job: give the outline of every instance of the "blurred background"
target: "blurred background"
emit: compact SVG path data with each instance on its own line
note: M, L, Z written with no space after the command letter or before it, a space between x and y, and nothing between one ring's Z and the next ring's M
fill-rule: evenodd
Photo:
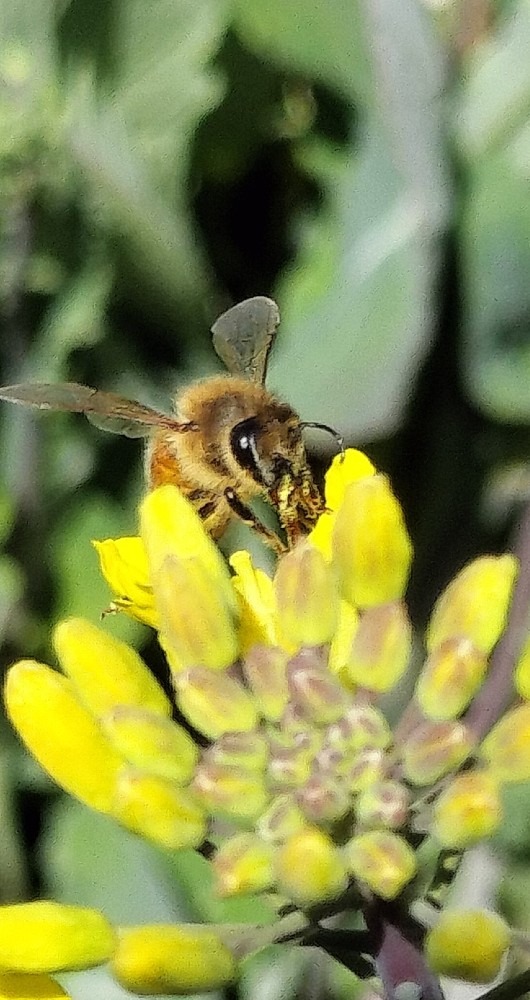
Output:
M437 594L453 573L478 551L502 551L530 487L530 4L524 0L164 0L0 0L0 382L78 380L167 410L178 386L219 369L208 329L219 312L250 294L273 295L283 317L267 383L308 419L332 424L393 477L417 551L409 602L419 628ZM81 416L38 414L2 403L0 410L0 635L3 667L20 655L50 659L50 627L60 616L82 614L95 622L109 599L89 539L135 533L135 506L142 490L141 444L93 429ZM216 919L221 915L189 857L170 861L71 802L65 803L1 724L0 787L4 800L0 839L0 899L9 900L44 891L62 899L102 906L113 920ZM503 902L519 925L529 924L528 832L524 825L501 843L510 866ZM252 965L241 993L286 994L282 958ZM137 645L157 670L159 656L146 631L122 617L108 626ZM121 997L118 988L87 975L74 996ZM317 471L325 468L330 442L318 435L309 440ZM295 970L290 957L288 995L305 995L303 961ZM351 996L351 981L336 967L332 993Z

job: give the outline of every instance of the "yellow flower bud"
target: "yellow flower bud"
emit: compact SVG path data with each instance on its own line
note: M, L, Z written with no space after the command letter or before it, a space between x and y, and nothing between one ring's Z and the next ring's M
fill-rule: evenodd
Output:
M160 778L136 772L132 768L121 775L115 796L113 814L124 826L159 845L169 849L179 849L199 846L205 838L206 830L206 820L204 812L194 796L188 791Z
M86 969L108 961L114 950L116 941L113 929L100 912L91 909L40 900L35 902L9 905L0 907L0 968L11 971L40 973L47 972Z
M71 1000L71 998L55 980L45 974L0 972L0 1000Z
M171 715L171 703L151 672L131 647L85 619L73 618L62 622L55 628L53 636L54 647L64 672L69 676L79 693L81 699L96 716L100 716L118 705L125 705L141 707L164 716Z
M28 660L18 662L8 671L5 690L5 702L10 719L29 750L51 777L68 792L95 809L106 812L111 810L119 775L125 763L93 716L78 700L71 681L45 665Z
M333 570L318 549L303 541L279 560L274 580L274 589L277 606L277 613L281 634L297 648L301 646L319 646L331 640L337 624L339 611L339 594Z
M149 995L158 994L179 995L200 993L220 989L231 984L236 976L237 968L234 958L215 931L203 926L189 925L165 925L161 924L124 928L120 930L118 946L112 962L112 971L116 979L128 990L135 994Z
M308 825L303 814L291 796L285 792L275 798L267 809L261 814L256 825L256 829L260 837L264 840L271 843L281 843Z
M192 725L211 739L215 739L227 732L247 732L255 728L258 720L257 709L252 698L239 682L225 673L218 673L203 667L197 667L178 675L175 680L178 705L181 711Z
M345 851L348 868L359 881L363 882L377 895L387 900L395 899L411 880L416 872L416 860L414 852L408 843L401 837L394 833L383 830L372 830L355 836L346 844Z
M115 596L113 606L141 622L154 628L158 628L158 616L155 606L145 545L140 537L134 536L92 542L100 561L100 567L102 574Z
M515 557L509 554L501 556L484 556L476 559L465 567L449 584L436 603L427 631L427 647L430 653L448 639L468 638L487 657L505 628L513 587L518 571L518 564Z
M401 599L407 583L412 555L412 547L404 522L402 511L385 477L381 475L375 475L352 484L346 490L343 503L337 513L333 533L333 560L339 574L343 597L360 608L367 608Z
M437 800L434 806L433 833L444 846L457 848L466 847L491 835L499 826L502 816L502 810L497 783L491 774L485 772L471 771L457 776Z
M520 782L527 781L530 777L530 704L523 704L506 713L495 725L483 742L481 749L482 756L488 761L491 773L501 782Z
M249 651L243 663L243 671L260 713L267 719L274 722L279 721L288 703L289 696L286 667L287 661L287 655L280 647L257 645Z
M211 669L222 670L235 661L238 655L237 639L230 610L209 571L208 567L193 557L183 560L168 556L157 571L153 571L153 584L156 602L160 618L160 642L166 653L170 667L174 675L187 668L202 665Z
M158 714L137 708L119 706L101 720L112 743L128 762L152 775L167 779L183 785L191 779L198 757L198 748L187 732L171 720L163 718Z
M298 655L291 659L287 667L287 677L290 696L290 705L300 712L301 718L309 720L318 725L325 725L336 721L344 716L350 704L351 699L340 683L329 671L319 655L319 651L312 649L302 649Z
M375 470L369 459L362 452L350 448L345 451L344 455L336 455L325 476L325 492L326 510L320 517L315 527L309 536L309 542L319 549L327 560L331 560L332 548L332 533L335 520L335 513L343 502L345 491L350 484L374 474Z
M346 888L347 882L346 869L339 850L328 835L321 830L311 827L307 827L290 836L277 850L275 861L275 869L280 890L299 906L303 907L336 897Z
M198 799L209 812L215 815L227 816L237 820L254 822L264 810L269 800L263 776L236 766L216 764L206 760L197 766L192 784L192 788Z
M429 718L435 720L446 720L455 718L462 713L482 684L486 673L487 661L485 654L475 646L469 638L452 638L440 643L429 655L419 676L416 687L416 698L424 714Z
M352 646L359 623L359 615L357 611L350 603L341 599L339 607L339 620L329 648L328 667L329 671L340 678L345 687L351 689L352 685L349 679L346 668L349 661Z
M426 953L428 962L434 972L454 978L477 983L489 983L501 970L503 958L510 944L510 930L501 917L492 912L477 910L448 910L440 915L438 922L428 935L426 941Z
M462 722L454 721L422 722L407 738L402 749L403 769L406 779L416 785L430 785L449 772L458 768L468 757L473 747L473 741L467 728Z
M221 897L225 897L262 892L271 887L274 878L272 861L273 855L272 846L251 833L241 833L224 840L217 851L212 863L217 891Z
M368 609L362 616L355 634L345 670L345 675L349 683L366 688L371 691L384 692L391 690L401 678L408 664L412 643L412 627L403 602L395 602Z

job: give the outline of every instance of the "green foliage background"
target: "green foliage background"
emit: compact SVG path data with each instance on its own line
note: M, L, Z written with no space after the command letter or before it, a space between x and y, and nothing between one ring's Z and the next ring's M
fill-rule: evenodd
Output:
M250 294L272 294L280 303L283 321L268 381L308 419L332 423L394 477L418 552L410 598L418 625L448 577L477 551L502 549L530 483L530 6L527 0L431 0L230 0L0 0L0 381L79 380L165 408L177 387L216 368L208 330L217 313ZM143 486L138 443L103 435L77 417L37 415L5 405L0 415L0 625L4 664L21 655L49 656L49 624L67 613L96 617L109 599L88 540L134 531L134 506ZM43 810L50 788L3 730L1 769L6 801L0 856L4 899L40 888L64 898L102 904L115 920L203 917L208 884L183 860L178 868L71 804ZM252 995L257 980L276 996L286 973L270 963L249 973L241 989ZM157 658L147 635L122 618L108 627L145 647L156 669ZM522 822L520 839L509 848L525 873L529 828ZM103 987L88 976L74 996L94 996ZM314 438L315 462L324 462L323 441ZM303 961L290 987L303 991ZM520 921L528 902L510 900ZM121 996L105 982L105 997ZM351 989L337 978L333 990Z

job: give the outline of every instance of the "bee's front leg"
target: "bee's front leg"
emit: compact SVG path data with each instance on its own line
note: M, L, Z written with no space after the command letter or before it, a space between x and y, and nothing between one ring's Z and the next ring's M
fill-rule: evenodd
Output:
M278 555L284 554L288 549L278 536L278 535L261 522L252 511L239 497L232 487L227 487L224 491L225 498L230 508L237 517L255 530Z

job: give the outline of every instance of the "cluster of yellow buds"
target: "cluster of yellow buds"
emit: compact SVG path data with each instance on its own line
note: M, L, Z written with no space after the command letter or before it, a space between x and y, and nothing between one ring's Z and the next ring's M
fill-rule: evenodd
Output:
M505 627L518 565L512 556L482 557L465 567L440 596L427 627L425 661L420 664L404 599L413 554L402 512L386 478L361 453L352 450L335 460L326 477L326 509L311 535L280 560L273 578L255 567L248 552L231 557L232 574L193 509L173 486L163 486L141 503L140 536L96 542L102 569L115 594L114 606L155 627L169 666L180 723L172 720L174 706L133 649L112 637L108 628L75 618L56 627L54 644L62 673L36 661L20 661L9 670L5 691L9 716L28 748L52 777L73 796L169 851L212 844L211 867L219 895L264 894L279 923L267 928L156 926L113 929L100 914L45 901L0 909L0 966L8 977L32 977L35 996L65 996L64 992L36 993L38 976L110 961L116 979L134 993L187 993L216 988L236 979L239 959L269 942L285 938L317 941L321 917L390 902L406 915L413 900L429 888L420 850L427 840L437 856L450 849L458 851L491 835L502 821L501 785L530 779L530 646L523 650L513 678L521 703L499 720L483 742L465 714L487 677L489 657ZM479 914L481 948L473 949L467 919L467 946L459 964L448 918L430 932L425 949L434 970L481 981L493 977L510 942L509 931L497 915ZM410 668L417 673L413 696L392 731L382 708ZM206 746L200 750L190 733L200 733ZM25 947L16 949L23 925Z

